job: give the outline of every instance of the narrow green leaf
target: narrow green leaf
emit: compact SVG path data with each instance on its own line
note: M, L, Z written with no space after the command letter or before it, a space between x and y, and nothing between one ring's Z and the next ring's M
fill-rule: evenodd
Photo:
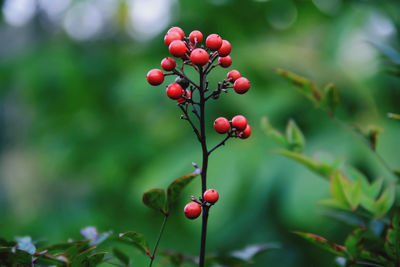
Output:
M288 143L289 147L289 150L296 152L301 152L303 149L305 145L305 139L303 134L300 129L297 125L294 120L290 119L288 123L286 129L286 139Z
M383 183L383 179L382 178L375 180L371 185L369 182L366 176L360 172L360 171L355 168L350 166L346 168L346 172L348 176L352 182L359 180L361 181L361 187L362 193L370 198L374 199L378 196L381 189Z
M270 123L268 118L267 117L263 117L261 121L261 127L267 135L277 143L285 147L288 147L288 144L286 139L284 135L279 131L273 127Z
M104 258L106 254L106 252L102 252L100 253L96 253L91 255L85 260L86 266L96 266L103 262Z
M360 259L362 260L366 260L374 262L379 264L383 264L383 266L391 266L393 265L388 265L389 261L384 257L383 256L366 250L362 250L360 255Z
M348 236L345 242L345 247L352 257L352 259L358 259L358 258L361 253L363 246L363 236L365 231L366 230L362 228L358 228L354 230L351 235Z
M279 150L275 150L274 153L278 154L283 155L296 161L302 164L314 172L328 179L330 179L330 177L333 173L335 170L334 168L324 163L318 162L306 156L299 153L290 151L288 150L281 149Z
M74 257L71 263L71 267L72 267L91 266L93 265L88 265L84 264L88 261L88 257L92 254L90 253L97 247L91 247L86 250L80 253ZM104 255L103 256L104 258Z
M161 212L165 215L165 209L164 211L165 205L165 193L164 189L156 188L152 189L150 189L143 193L143 195L142 199L144 204L149 207L153 209Z
M387 231L384 248L388 256L398 264L396 265L400 264L400 213L396 212L393 217L390 225Z
M35 255L36 261L35 259L34 263L39 265L40 266L63 266L63 267L67 265L67 262L57 258L57 257L54 256L49 254L37 254L39 255Z
M361 181L359 180L352 184L345 178L343 176L342 181L342 185L347 201L353 210L356 210L361 201L362 195L361 185Z
M394 186L391 186L386 189L381 195L378 200L375 201L374 206L374 215L377 217L381 217L387 213L390 209L394 203L395 197L395 190Z
M149 255L149 249L147 243L143 234L141 234L134 232L130 231L130 232L123 233L119 235L120 238L125 241L129 241L128 242L136 247L140 248L143 252Z
M317 106L318 106L321 100L323 94L321 90L312 82L308 79L283 69L277 69L277 73L281 75L298 87L300 91L301 92L308 98Z
M389 113L386 115L390 118L400 120L400 114L390 113Z
M332 176L330 187L331 191L331 194L335 200L339 203L340 203L340 207L341 207L348 210L351 208L347 199L342 183L342 176L340 172L336 171Z
M334 114L334 113L336 109L340 104L340 99L339 92L337 88L334 84L330 83L326 85L326 86L324 89L324 95L323 104L325 109L327 109L330 114Z
M296 231L294 233L300 236L310 242L325 250L326 250L336 255L343 257L348 258L348 255L345 247L337 244L326 239L322 237L311 233L307 233Z
M394 49L392 47L381 44L380 44L373 42L369 42L376 48L384 55L389 58L392 62L396 64L400 64L400 53Z
M69 247L64 253L69 260L71 261L79 254L88 249L89 249L89 241L87 240L83 241L81 241L73 242L73 246Z
M113 255L118 259L125 265L129 265L130 261L130 259L128 255L127 255L122 251L117 248L113 248Z
M167 193L167 204L169 210L178 198L183 189L197 176L199 175L199 172L195 172L181 177L175 180L168 186Z

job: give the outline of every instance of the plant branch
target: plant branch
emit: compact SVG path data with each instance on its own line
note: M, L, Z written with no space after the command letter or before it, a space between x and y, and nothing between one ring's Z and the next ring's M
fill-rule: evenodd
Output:
M189 78L188 78L186 74L184 73L183 68L177 67L172 71L176 74L181 77L186 79L195 87L200 90L200 87ZM178 69L181 71L176 70Z
M149 257L151 258L150 262L149 267L151 267L155 257L157 249L161 239L163 233L165 228L168 217L168 214L165 214L164 217L164 219L158 236L153 252L151 256Z
M219 147L226 144L224 143L231 137L233 136L229 133L223 140L210 150L208 151L208 155L209 155L215 150Z
M189 114L188 116L187 107L186 109L181 105L179 103L179 106L185 115L186 116L182 117L184 119L188 121L197 137L200 142L201 142L201 136L198 130L190 118Z

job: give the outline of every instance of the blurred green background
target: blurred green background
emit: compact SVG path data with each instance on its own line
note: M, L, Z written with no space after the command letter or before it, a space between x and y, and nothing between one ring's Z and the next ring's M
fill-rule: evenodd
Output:
M399 168L400 124L387 118L387 112L400 112L400 80L385 73L385 60L369 42L395 46L399 43L400 1L288 0L258 1L220 0L195 1L157 0L6 0L1 3L0 46L0 236L11 239L15 236L30 235L36 240L60 242L70 238L80 238L78 230L90 224L102 231L112 230L116 233L132 230L145 234L152 247L163 217L141 204L142 191L152 187L166 187L172 180L193 170L191 162L201 163L200 147L187 123L179 119L180 113L174 102L166 97L164 87L172 78L159 87L151 87L144 78L150 68L160 68L159 62L169 54L162 37L170 26L180 26L188 34L197 28L205 35L217 33L231 42L233 63L230 69L237 69L251 81L251 90L243 96L232 93L210 102L207 114L209 145L216 144L222 138L212 130L212 122L219 116L231 117L237 114L245 114L254 132L248 140L231 140L210 157L208 187L219 189L220 202L211 210L207 246L208 252L222 252L242 248L246 245L263 242L278 242L282 248L258 256L253 266L334 266L334 256L315 248L291 233L295 230L309 231L342 243L351 229L325 215L326 208L317 205L318 200L329 198L329 183L296 163L269 152L277 147L260 129L260 118L265 115L278 127L283 129L288 119L294 118L307 137L306 154L312 155L321 151L344 159L362 170L372 179L383 176L388 184L392 178L363 143L334 123L274 72L278 66L311 78L321 85L334 81L342 94L343 105L338 113L342 120L364 126L375 123L385 130L378 143L378 151L393 168ZM187 221L181 211L191 195L199 195L200 179L196 179L185 191L176 210L172 212L161 247L198 255L201 220ZM219 68L211 75L210 84L214 85L225 77L228 70ZM133 266L146 266L147 259L138 253Z

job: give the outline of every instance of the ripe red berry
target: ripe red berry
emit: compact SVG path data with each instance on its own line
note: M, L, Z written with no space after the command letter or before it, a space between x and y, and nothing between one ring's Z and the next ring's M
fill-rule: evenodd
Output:
M241 94L243 94L247 92L250 88L250 84L248 80L244 77L240 77L234 82L234 86L233 86L236 93Z
M189 202L184 208L184 213L186 217L190 219L194 219L198 217L201 213L201 205L195 202Z
M221 47L218 50L219 55L223 57L228 56L230 54L231 50L231 45L229 41L225 40L223 40L222 43Z
M178 27L174 26L176 27L171 27L168 31L167 33L174 32L176 32L180 35L181 39L179 40L183 40L185 36L184 31L179 27Z
M247 120L244 116L240 115L238 115L232 118L232 127L236 128L237 130L241 131L245 130L245 129L247 125Z
M153 69L149 71L146 76L148 83L154 86L159 85L164 81L164 75L162 71L158 69Z
M196 30L195 30L191 32L189 36L189 39L192 44L197 44L201 43L203 39L203 35L200 31Z
M193 50L190 55L190 60L191 60L193 64L202 66L208 63L209 59L209 55L208 54L204 49L200 48L197 48Z
M185 43L183 41L179 40L173 40L169 46L169 51L173 56L177 57L181 57L187 52L187 48Z
M203 197L206 202L211 203L216 203L218 201L219 197L218 191L214 189L209 189L205 191Z
M168 97L175 100L179 99L183 95L184 91L180 85L176 83L173 83L167 86L166 92Z
M229 55L225 57L219 57L218 62L220 63L221 67L225 68L229 68L227 67L231 66L232 62L232 60L230 56Z
M178 99L177 100L178 103L181 103L186 101L186 100L191 98L191 92L189 90L185 90L185 94L181 97Z
M251 128L248 124L245 129L245 130L242 131L239 135L240 138L243 139L247 139L251 134Z
M239 71L235 70L232 70L228 72L227 77L232 83L241 77L241 75Z
M222 43L222 38L217 34L212 34L208 36L206 40L206 45L209 49L213 51L217 51L221 47Z
M216 119L214 123L214 127L215 131L221 134L229 132L230 128L230 124L228 120L227 119L223 117L220 117Z
M165 35L164 40L165 43L168 47L172 41L177 40L182 40L181 36L178 32L172 31L173 32L169 32Z
M161 62L161 66L163 70L164 69L166 71L171 71L176 68L176 63L174 59L170 57L168 57L164 58Z

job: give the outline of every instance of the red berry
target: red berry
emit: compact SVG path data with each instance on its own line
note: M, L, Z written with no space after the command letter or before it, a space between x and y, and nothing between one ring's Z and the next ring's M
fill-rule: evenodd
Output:
M166 92L168 97L175 100L179 99L183 95L184 91L180 85L176 83L173 83L167 86Z
M218 50L219 55L223 57L224 57L229 55L231 51L231 45L228 40L223 40L222 43L221 47Z
M209 59L209 55L208 54L204 49L200 48L197 48L193 50L190 55L190 60L191 60L193 64L202 66L208 63Z
M242 131L239 135L240 138L243 139L247 139L251 134L251 128L248 124L245 129L245 130Z
M236 93L241 94L243 94L247 92L250 88L250 84L248 80L244 77L240 77L234 82L234 86L233 86Z
M153 69L149 71L146 76L147 80L150 84L154 86L159 85L164 81L164 75L162 71L158 69Z
M221 66L221 67L226 68L227 68L232 64L232 60L230 56L229 55L225 57L219 57L219 59L218 60Z
M227 119L223 117L220 117L216 119L214 123L214 128L216 131L217 132L221 134L229 132L230 128L230 124L228 120Z
M247 125L247 121L245 117L241 115L238 115L232 118L232 127L236 128L237 130L241 131L245 130L245 129Z
M241 75L239 71L235 70L230 70L232 71L228 72L227 77L232 83L241 77Z
M185 94L181 97L178 99L177 100L178 103L181 103L186 101L186 100L191 98L191 92L189 90L185 90Z
M206 45L209 49L213 51L217 51L221 47L222 43L222 38L217 34L212 34L208 36L206 40Z
M170 57L168 57L164 58L161 62L161 66L163 70L164 69L166 71L171 71L176 68L176 63L174 59Z
M169 32L165 35L164 40L165 43L168 47L172 41L177 40L182 40L182 39L179 33L177 32L171 31L173 32Z
M176 32L180 35L181 39L179 40L183 40L185 36L184 31L179 27L171 27L168 31L167 33L174 32Z
M201 205L195 202L189 202L184 208L184 213L186 217L190 219L194 219L198 217L201 213Z
M195 30L191 32L189 36L189 39L192 44L197 44L201 43L203 39L203 35L200 31L196 30Z
M218 191L214 189L207 189L209 190L205 191L203 197L206 202L211 203L216 203L218 201L219 197Z
M173 56L177 57L181 57L187 52L187 48L185 43L183 41L179 40L173 40L169 46L169 51Z

